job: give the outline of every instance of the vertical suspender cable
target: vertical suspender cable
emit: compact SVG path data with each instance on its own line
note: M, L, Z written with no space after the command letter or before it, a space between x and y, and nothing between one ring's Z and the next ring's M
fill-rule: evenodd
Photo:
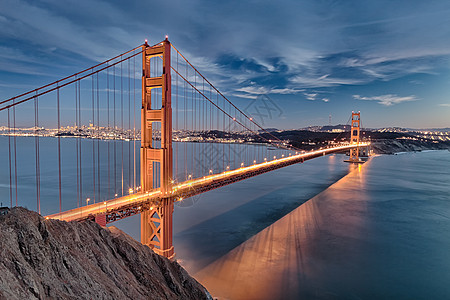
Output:
M16 122L15 105L15 100L13 100L13 138L14 158L14 165L15 189L15 206L18 206L18 189L17 162L17 153L16 134Z
M100 203L101 199L101 195L100 166L100 122L99 103L100 99L99 94L99 73L97 73L96 76L97 102L97 186L98 200Z
M205 111L205 107L206 99L201 99L203 98L199 97L200 111L201 129L202 127L201 131L206 131L205 125L207 120L206 121L205 115L206 117ZM202 92L205 96L205 91L204 80L202 80Z
M134 55L133 60L133 186L136 190L136 79L135 77L136 73L135 67L136 69L136 58Z
M121 136L121 181L122 193L122 197L124 194L124 152L124 144L123 146L124 139L123 134ZM123 118L123 63L121 63L120 66L120 76L121 80L120 84L121 92L121 131L123 133L124 129ZM120 58L122 61L122 56Z
M130 87L131 83L130 75L131 77L130 70L130 61L128 58L127 62L128 80L128 86L127 84L128 92L127 90L128 96L128 127L126 131L126 136L128 147L128 181L127 179L128 184L128 188L132 187L131 182L131 143L129 137L130 137L131 125L131 96L131 91Z
M107 64L107 71L106 69L107 77L106 81L107 85L107 90L106 94L107 98L107 127L108 133L111 133L110 122L110 99L109 80L109 64ZM107 144L107 168L108 186L106 198L109 199L110 187L110 143L108 139Z
M200 131L200 118L199 111L200 109L197 110L197 94L194 89L193 91L192 89L192 96L195 101L194 103L194 107L195 107L193 111L194 113L194 132L197 131L197 135ZM196 165L194 163L195 155L197 155L197 153L194 153L195 149L195 143L193 143L192 154L192 167L193 173L192 177L195 177L195 169ZM194 73L194 86L197 86L197 74ZM199 121L199 125L197 128L197 119ZM197 116L198 114L198 118Z
M130 189L132 187L131 164L131 143L130 139L131 125L131 80L130 63L130 59L128 59L128 110L128 128L127 132L128 148L128 184Z
M240 152L238 158L237 147L237 143L235 142L233 143L234 153L234 163L236 167L236 161L239 167L240 165L240 159L238 159L240 156ZM233 130L235 130L236 132L234 133L238 133L237 132L237 126L235 121L237 120L237 112L236 109L234 113L233 125Z
M12 195L13 195L12 186L12 164L11 145L11 134L10 115L10 108L8 108L8 113L7 111L8 117L8 145L9 163L9 177L10 195L10 208L14 207L13 206Z
M94 83L94 75L92 75L91 80L92 86L91 84L92 102L92 127L90 123L89 125L91 133L92 143L92 167L93 167L92 171L93 177L92 175L93 183L93 203L96 203L96 178L95 157L95 109L94 100L95 96Z
M113 153L114 159L114 197L118 196L117 195L117 177L116 179L117 173L117 157L116 130L116 83L115 68L115 64L113 67L113 119L113 131L114 149Z
M76 154L77 174L77 207L81 206L80 205L80 192L79 171L79 138L78 134L75 135L76 145ZM77 134L79 130L78 109L78 86L79 82L77 80L75 83L75 126Z
M196 100L193 88L192 91L192 112L193 118L192 116L193 130L194 135L196 132ZM192 154L191 165L192 175L193 179L195 177L194 160L194 147L195 143L191 143L192 147ZM194 86L196 86L196 77L194 74L194 82L195 80Z
M61 173L61 155L60 126L61 128L60 121L60 92L59 94L60 89L58 87L57 92L57 122L58 130L57 128L58 136L57 140L58 146L58 173L59 193L59 211L61 214L62 210L62 194Z
M226 146L224 142L222 148L223 166L223 170L226 171L225 158L226 152L225 154L226 148L225 150ZM225 138L226 138L225 125L225 114L222 114L222 130L224 137ZM225 101L223 98L223 103L225 103ZM223 105L224 110L225 109L225 105Z
M177 134L177 136L179 136L178 117L178 75L176 75L176 95L175 100L176 98L175 113L176 116L175 121L175 126ZM179 153L178 150L178 146L179 142L177 141L175 145L176 145L175 156L175 174L174 178L179 179L175 177L179 176L178 175L178 157ZM176 67L178 73L178 55L177 53Z
M40 215L41 210L40 205L40 168L39 163L40 159L39 146L39 140L38 131L39 121L38 100L36 95L34 99L35 109L35 158L36 180L36 188L37 210ZM37 95L37 90L36 93Z
M187 96L186 85L187 85L186 81L182 81L184 82L183 90L183 94L184 100L183 98L184 106L184 129L187 133L188 132L187 123L187 119L186 121L187 115ZM186 142L184 142L184 161L185 177L186 181L188 179L187 162L187 149ZM188 78L187 75L187 65L185 65L185 70L186 78Z
M83 202L83 183L82 178L83 180L82 171L82 144L83 140L81 136L80 135L79 142L79 155L80 159L79 164L80 169L79 167L80 173L79 171L80 179L80 206L82 206ZM81 110L82 112L81 105L81 81L78 81L78 114L79 130L81 130L82 126L82 119Z
M213 159L213 149L215 149L215 145L211 144L210 147L211 151L210 154L211 170L212 168L213 172L216 172L218 170L214 170L214 160L218 158ZM213 108L211 104L212 103L207 102L207 106L208 104L210 108L209 110L210 116L210 123L209 130L212 131L213 129L213 118L212 120L213 114ZM212 94L211 85L210 88L210 97L212 100Z
M231 140L232 136L231 127L231 120L230 118L226 118L226 127L227 133L229 137L228 146L228 157L227 168L232 169L232 165L231 150ZM228 103L225 103L225 107L227 110L226 110L231 116L231 112L229 110L229 105ZM227 104L228 104L228 109L226 108Z

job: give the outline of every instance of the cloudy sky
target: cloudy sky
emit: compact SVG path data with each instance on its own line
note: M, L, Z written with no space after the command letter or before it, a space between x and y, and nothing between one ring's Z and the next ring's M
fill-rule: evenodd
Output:
M242 109L265 94L275 103L280 112L263 125L281 128L296 128L312 125L327 125L331 114L333 123L345 123L352 110L361 111L364 127L403 126L417 128L450 127L450 1L356 0L329 1L325 0L271 1L101 1L97 0L49 1L0 0L0 96L2 100L73 73L139 45L146 39L151 43L159 42L167 34L172 43L179 49L222 91Z

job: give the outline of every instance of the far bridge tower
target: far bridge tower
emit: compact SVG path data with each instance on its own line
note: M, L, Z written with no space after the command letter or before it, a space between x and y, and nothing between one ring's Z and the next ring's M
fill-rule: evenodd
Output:
M357 145L357 147L351 148L350 151L350 158L345 162L356 163L360 163L365 162L360 159L359 154L360 146L359 148L360 138L360 112L353 112L352 110L351 125L351 134L350 143L354 145Z

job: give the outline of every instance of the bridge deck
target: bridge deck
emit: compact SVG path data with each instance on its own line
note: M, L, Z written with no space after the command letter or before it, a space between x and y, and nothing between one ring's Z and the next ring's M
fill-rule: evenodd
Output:
M298 154L240 168L187 181L174 185L171 192L165 195L158 189L143 193L136 193L102 202L84 206L63 212L46 216L46 218L50 218L68 221L78 221L86 219L94 219L99 215L106 215L106 222L109 223L130 216L141 213L141 212L155 207L160 204L162 198L172 198L174 202L220 187L248 178L287 166L325 155L343 151L356 147L353 143L339 146L312 151ZM368 146L368 143L359 143L360 147Z

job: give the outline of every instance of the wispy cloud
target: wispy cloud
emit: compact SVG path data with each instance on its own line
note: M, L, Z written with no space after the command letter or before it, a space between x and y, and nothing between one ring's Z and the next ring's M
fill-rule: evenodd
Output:
M307 100L312 101L320 100L326 103L330 101L330 99L326 97L324 97L320 98L318 93L303 93L303 94Z
M439 104L439 106L444 107L450 107L450 103L443 103Z
M319 95L316 93L303 93L306 99L311 101L315 101L317 96Z
M293 76L290 80L293 83L303 88L310 88L327 87L331 87L341 85L351 85L360 84L366 82L361 79L353 78L335 78L327 76L322 76L317 78L304 76L304 75Z
M282 88L280 89L274 89L270 90L270 93L273 94L296 94L304 91L304 89L286 88Z
M232 95L236 97L244 98L249 99L257 99L258 97L258 96L253 94L237 93L233 93Z
M269 91L269 89L265 87L261 86L246 86L248 87L244 87L236 89L237 92L243 92L245 93L258 95L263 94L267 94Z
M383 105L386 106L390 106L404 102L415 101L419 99L417 97L413 95L409 96L399 96L392 94L387 94L385 95L375 96L369 97L365 97L358 95L353 95L353 98L357 100L372 101L378 101L378 103Z
M248 96L244 98L247 98L254 99L250 96L254 95L273 94L296 94L304 91L303 89L287 88L271 88L260 86L247 86L245 87L239 88L235 90L240 96L241 97L245 95L247 95ZM236 95L238 94L233 94Z

